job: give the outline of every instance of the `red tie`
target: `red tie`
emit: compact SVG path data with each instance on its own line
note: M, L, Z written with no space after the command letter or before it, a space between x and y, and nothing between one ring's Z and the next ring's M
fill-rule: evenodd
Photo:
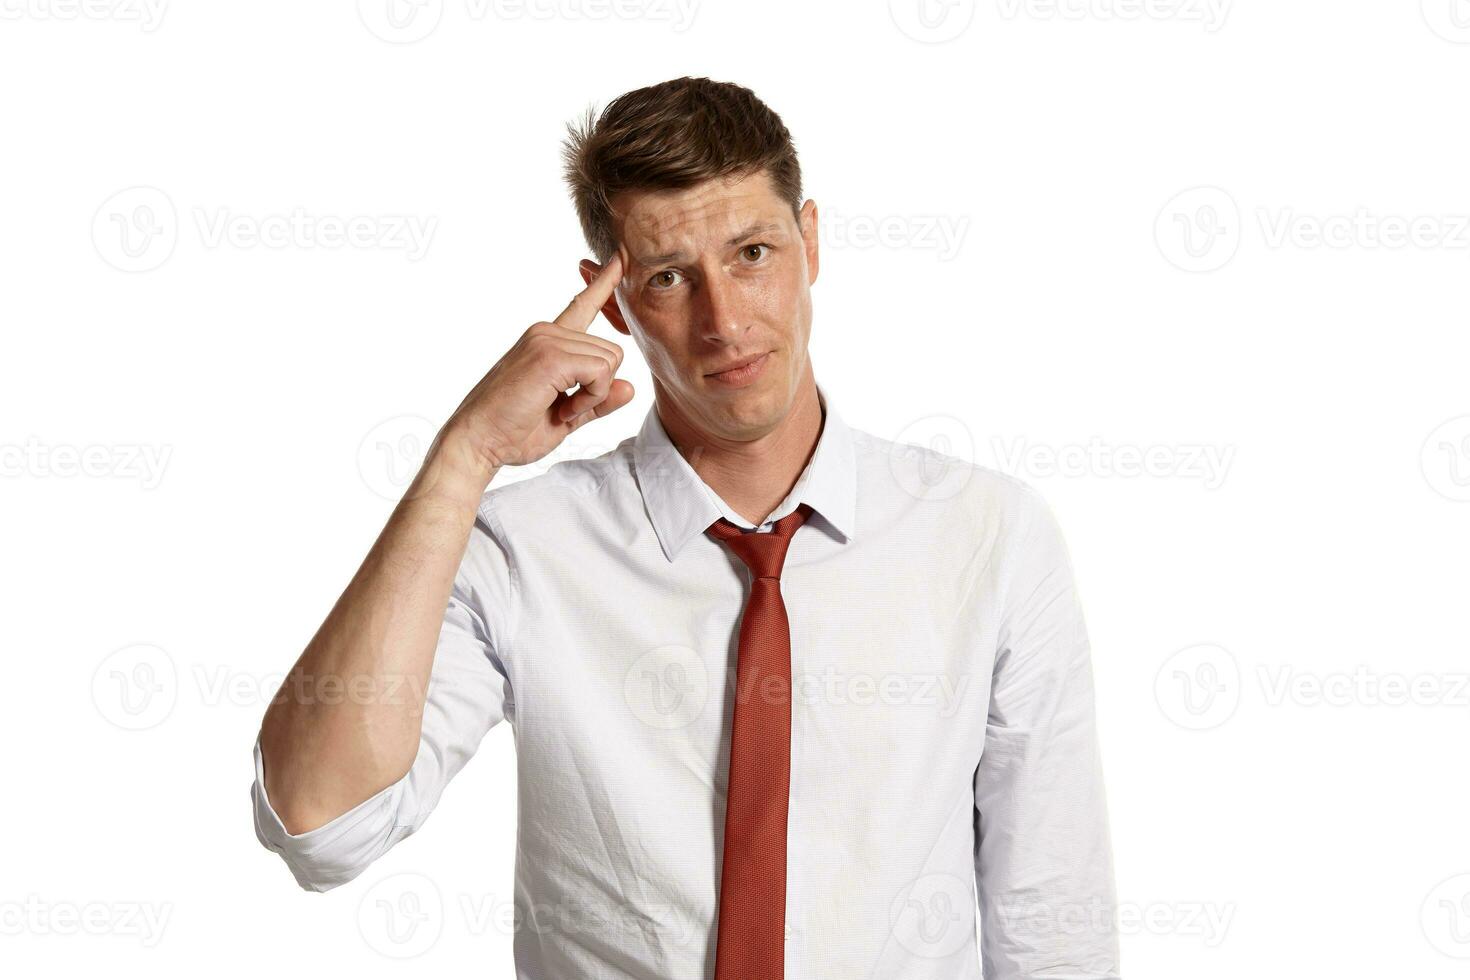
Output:
M751 592L741 617L718 914L715 980L783 980L786 894L786 838L790 775L791 703L791 665L789 624L779 582L790 539L812 509L805 504L775 523L773 532L745 532L722 517L706 530L725 543L751 569Z

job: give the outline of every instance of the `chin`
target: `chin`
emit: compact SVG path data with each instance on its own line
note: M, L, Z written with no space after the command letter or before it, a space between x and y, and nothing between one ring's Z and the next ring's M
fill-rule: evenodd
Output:
M784 392L777 379L764 379L761 383L740 389L718 389L711 391L709 404L715 414L723 416L732 427L744 430L764 430L774 427L785 415L789 406L782 396Z

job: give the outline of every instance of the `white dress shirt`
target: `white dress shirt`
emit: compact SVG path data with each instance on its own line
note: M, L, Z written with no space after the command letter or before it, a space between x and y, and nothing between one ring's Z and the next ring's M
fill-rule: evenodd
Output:
M791 541L780 585L790 620L793 681L785 962L787 980L977 980L1036 978L1110 980L1118 975L1112 871L1086 633L1064 544L1047 505L1023 482L962 460L848 428L819 384L825 416L816 450L793 489L759 529L766 530L803 502L815 509ZM650 408L640 431L597 458L559 462L537 477L487 490L444 616L415 763L403 779L318 829L290 836L266 799L258 743L253 798L258 838L283 857L302 887L322 892L349 881L423 823L489 729L504 719L513 725L519 775L514 956L519 980L705 980L712 977L738 629L749 586L749 569L706 530L719 516L750 529L693 471Z

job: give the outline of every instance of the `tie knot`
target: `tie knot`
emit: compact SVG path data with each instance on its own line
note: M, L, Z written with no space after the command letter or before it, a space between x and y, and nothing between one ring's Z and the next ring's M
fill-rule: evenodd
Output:
M755 578L780 578L789 544L796 528L804 522L812 509L803 502L795 511L776 522L771 532L745 531L724 518L717 519L706 531L725 543L748 567Z

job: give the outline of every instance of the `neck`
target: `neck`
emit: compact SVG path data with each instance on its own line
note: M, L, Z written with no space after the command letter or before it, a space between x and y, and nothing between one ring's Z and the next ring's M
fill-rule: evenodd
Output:
M725 438L700 429L676 410L669 410L663 400L655 399L659 416L671 440L701 479L740 515L752 524L761 525L793 488L813 454L823 427L825 416L810 368L787 415L768 431L748 440Z

